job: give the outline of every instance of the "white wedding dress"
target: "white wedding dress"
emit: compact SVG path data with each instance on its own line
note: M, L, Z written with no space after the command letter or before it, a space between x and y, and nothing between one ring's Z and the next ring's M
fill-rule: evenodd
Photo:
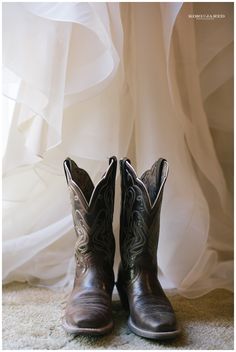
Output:
M127 155L140 175L160 157L166 158L171 166L164 194L158 254L159 275L165 289L191 298L199 296L219 287L233 290L233 96L233 3L63 3L3 3L3 200L3 282L26 281L34 285L50 287L55 289L69 287L73 280L74 261L73 254L75 238L68 193L62 165L64 159L69 156L88 172L96 184L107 167L109 156L116 155L119 159ZM116 243L115 271L119 262L120 175L117 176L114 228ZM197 20L189 15L210 13L225 15L213 20Z

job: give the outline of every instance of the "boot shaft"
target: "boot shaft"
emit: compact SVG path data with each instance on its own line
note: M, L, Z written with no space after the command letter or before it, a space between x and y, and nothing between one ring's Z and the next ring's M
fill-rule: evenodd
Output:
M121 269L129 274L130 278L136 276L140 270L152 270L156 275L157 267L157 257L156 257L159 235L160 215L163 191L168 172L168 162L164 159L160 159L153 165L151 169L146 171L139 179L136 173L128 159L123 159L120 163L122 195L121 206L120 229Z
M68 158L64 162L64 168L70 195L74 225L77 236L77 241L75 247L75 256L78 265L84 268L89 265L94 265L102 260L104 265L108 264L112 269L114 258L115 244L112 226L114 203L114 197L115 181L117 162L115 156L109 159L109 166L106 172L95 188L94 185L86 171L78 167L74 161Z
M63 324L66 331L78 334L96 334L100 335L110 332L113 326L112 315L111 300L114 283L114 276L113 267L115 247L115 242L112 228L112 224L114 204L114 196L116 169L117 164L116 157L111 157L108 169L95 188L93 183L86 171L78 167L71 159L67 158L64 162L64 167L70 194L73 218L77 239L75 247L75 255L77 263L76 267L74 285L66 307L65 315Z

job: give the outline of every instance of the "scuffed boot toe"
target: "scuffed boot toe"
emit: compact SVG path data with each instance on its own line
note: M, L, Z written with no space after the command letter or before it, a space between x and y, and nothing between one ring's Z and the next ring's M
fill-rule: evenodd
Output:
M86 293L76 297L72 299L66 310L63 325L64 329L69 333L80 334L103 335L111 331L113 327L113 322L111 316L111 310L109 302L109 298L105 294L101 295L94 293L92 295L87 292Z

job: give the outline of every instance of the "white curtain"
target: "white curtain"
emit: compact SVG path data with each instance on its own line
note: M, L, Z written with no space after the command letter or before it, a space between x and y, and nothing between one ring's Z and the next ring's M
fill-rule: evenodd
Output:
M66 3L3 3L3 12L3 221L3 281L7 283L15 280L56 289L70 287L73 280L75 234L73 230L70 204L62 164L68 155L88 172L96 185L107 166L109 157L115 155L119 158L126 156L130 158L139 175L161 156L169 161L170 171L164 194L158 254L159 277L165 289L189 297L197 297L219 287L233 289L233 101L233 3ZM118 173L117 178L114 224L116 243L115 272L119 261L119 248L120 178Z

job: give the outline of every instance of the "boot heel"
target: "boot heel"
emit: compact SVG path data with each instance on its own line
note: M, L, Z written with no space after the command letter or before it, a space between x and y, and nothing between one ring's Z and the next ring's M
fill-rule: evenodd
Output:
M129 311L129 304L128 297L126 293L123 289L119 284L117 281L116 285L119 295L121 303L124 309Z

